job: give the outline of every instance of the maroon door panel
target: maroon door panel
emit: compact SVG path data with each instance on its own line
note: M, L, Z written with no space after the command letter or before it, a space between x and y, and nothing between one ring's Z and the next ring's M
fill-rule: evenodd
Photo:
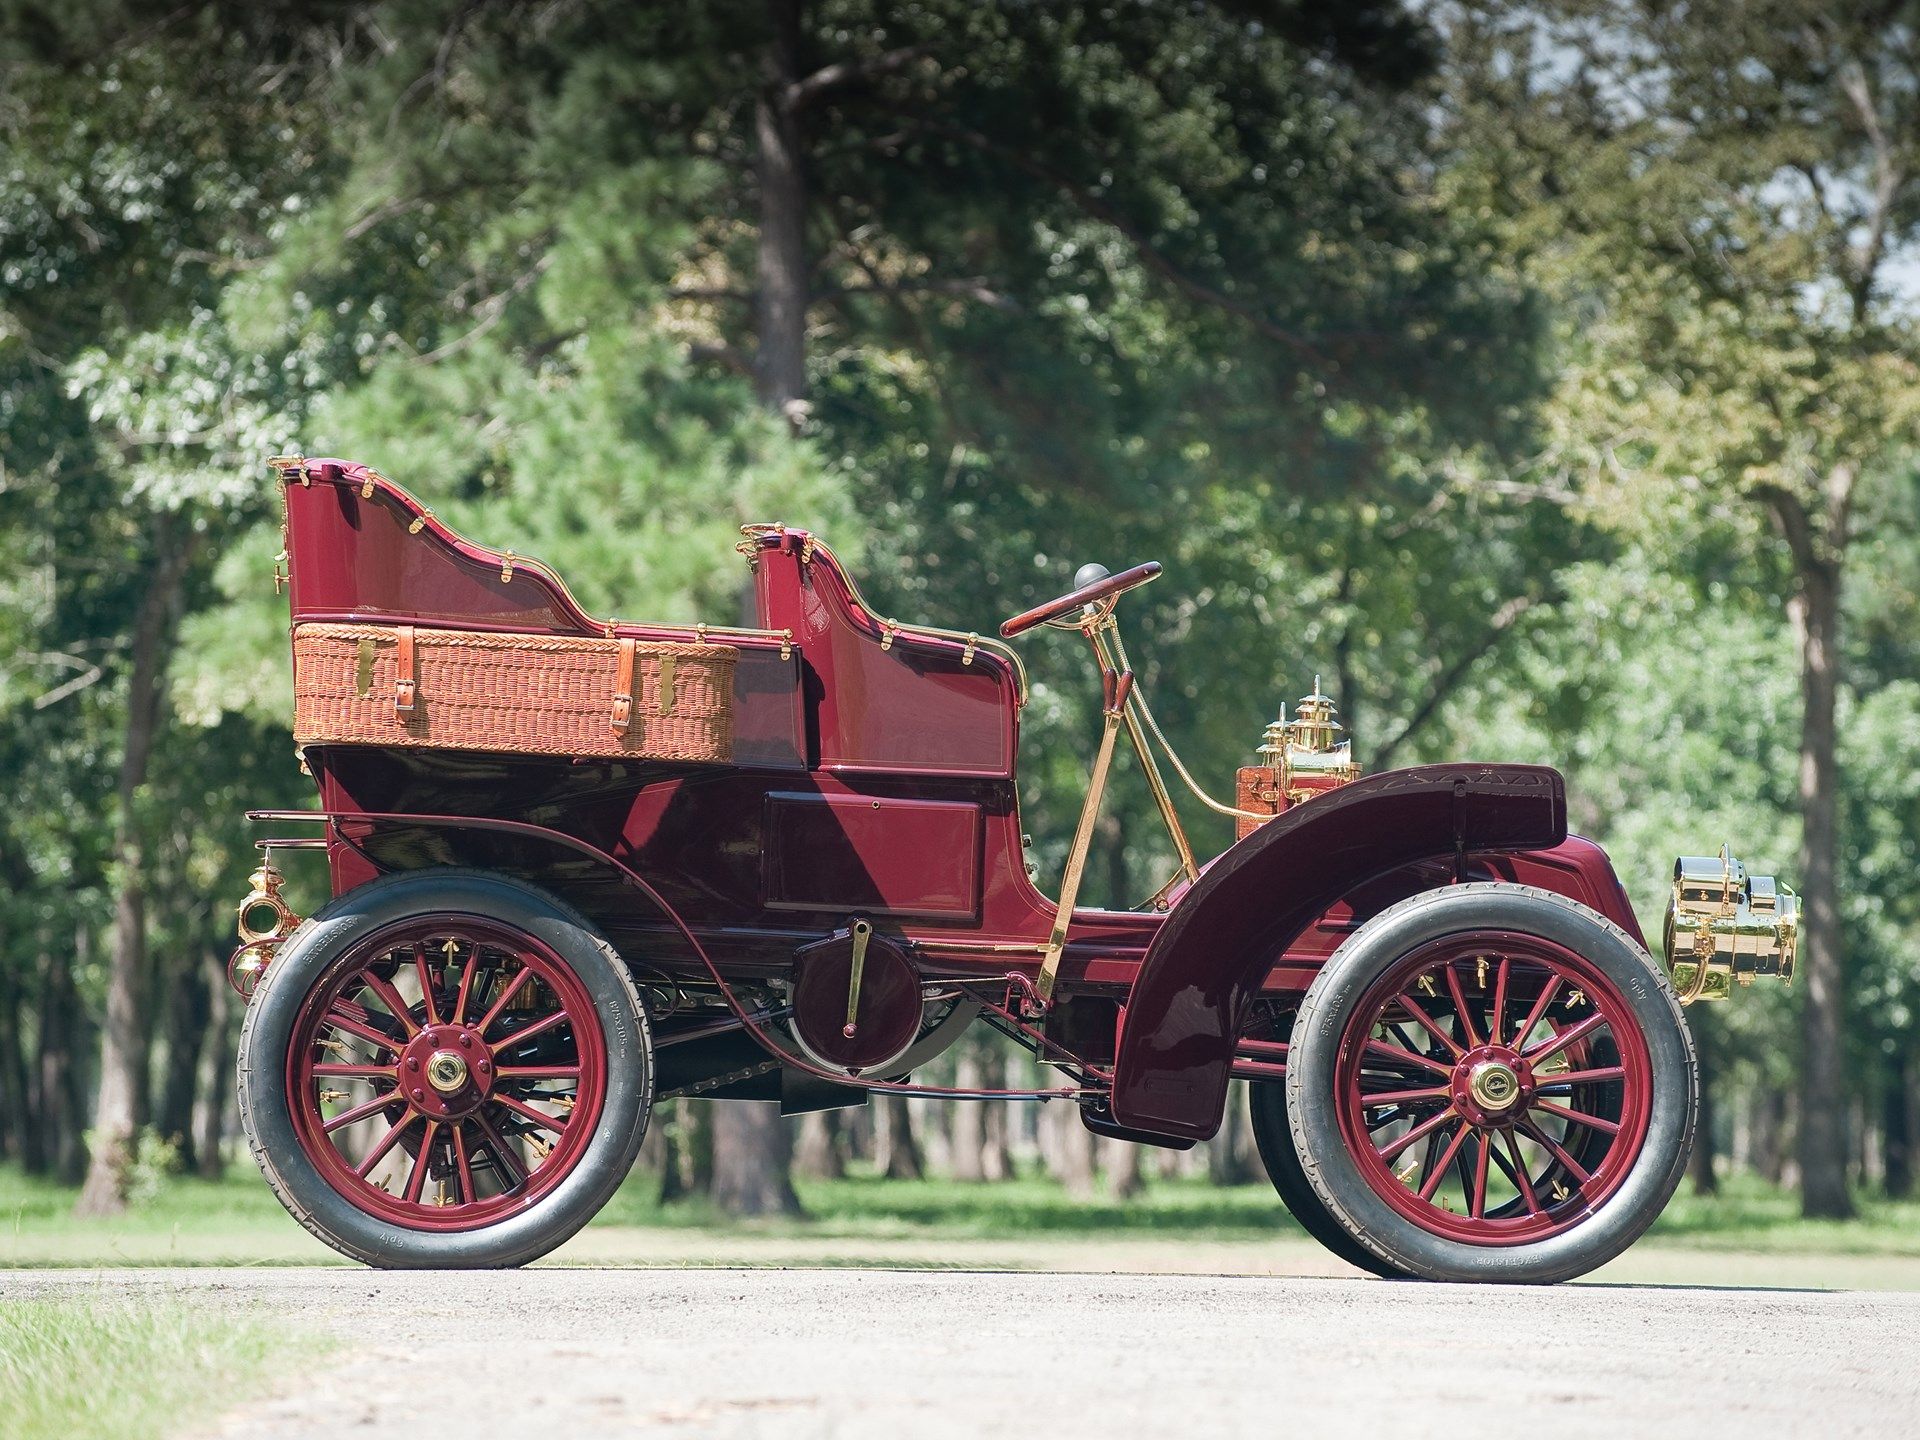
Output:
M770 909L848 912L971 920L979 918L983 808L973 803L773 791L767 795L764 861L765 902Z

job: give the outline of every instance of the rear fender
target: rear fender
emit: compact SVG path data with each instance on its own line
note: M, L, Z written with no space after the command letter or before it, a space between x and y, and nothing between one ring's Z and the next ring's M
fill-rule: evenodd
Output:
M1572 835L1552 849L1470 855L1465 880L1522 884L1558 893L1592 909L1619 926L1645 948L1645 936L1611 862L1603 848L1585 837ZM1441 856L1407 865L1347 891L1307 927L1277 962L1265 988L1268 992L1301 990L1343 941L1371 917L1413 895L1455 880L1453 856Z
M1379 875L1431 857L1454 857L1463 868L1468 852L1554 849L1567 839L1564 782L1556 770L1536 766L1457 764L1413 768L1370 776L1287 811L1233 846L1182 896L1149 948L1131 990L1117 1052L1111 1103L1113 1121L1128 1129L1190 1139L1209 1139L1220 1127L1234 1049L1247 1005L1262 987L1274 959L1339 898Z

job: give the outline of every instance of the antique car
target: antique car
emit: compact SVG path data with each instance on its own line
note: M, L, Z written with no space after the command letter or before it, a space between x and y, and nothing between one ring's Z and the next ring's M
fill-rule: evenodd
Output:
M1328 699L1316 692L1271 726L1229 803L1210 798L1171 749L1130 669L1116 608L1161 567L1082 568L1071 591L1004 623L999 640L883 618L817 536L775 523L743 528L757 625L684 627L592 618L542 564L470 543L365 464L279 457L295 683L295 740L319 793L315 810L250 812L271 826L230 971L249 1001L239 1052L239 1102L257 1163L290 1212L329 1245L374 1266L511 1267L543 1255L582 1227L627 1175L659 1099L776 1100L787 1113L863 1104L872 1093L1069 1103L1098 1135L1184 1149L1219 1131L1233 1078L1249 1081L1256 1144L1279 1195L1306 1229L1344 1259L1382 1276L1548 1283L1578 1275L1616 1256L1658 1216L1684 1170L1696 1121L1696 1060L1680 1004L1793 968L1795 897L1728 855L1679 862L1660 966L1602 849L1568 833L1563 777L1545 766L1458 762L1360 775ZM1022 831L1015 758L1027 676L1009 640L1042 625L1077 631L1091 646L1103 703L1090 783L1054 898L1036 887ZM1131 911L1075 905L1103 791L1124 738L1166 823L1178 872ZM977 1023L1029 1049L1055 1079L1030 1091L919 1084L915 1074ZM323 849L333 898L304 921L290 911L275 853ZM1221 855L1195 855L1166 772L1239 829Z

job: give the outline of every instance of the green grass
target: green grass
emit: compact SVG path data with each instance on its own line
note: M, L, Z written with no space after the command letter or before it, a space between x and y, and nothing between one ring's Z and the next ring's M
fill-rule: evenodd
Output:
M1737 1177L1724 1184L1720 1196L1701 1197L1683 1188L1650 1233L1650 1240L1689 1248L1740 1250L1771 1254L1808 1254L1920 1258L1920 1200L1889 1201L1873 1196L1857 1197L1858 1218L1845 1221L1802 1219L1797 1196L1748 1177Z
M138 1440L170 1434L215 1414L260 1389L271 1362L291 1346L290 1334L278 1324L256 1318L237 1320L180 1302L33 1299L0 1302L0 1431L13 1440Z
M654 1250L663 1255L728 1257L747 1253L740 1247L781 1241L790 1255L866 1254L893 1244L904 1261L918 1242L977 1242L988 1247L1016 1242L1253 1246L1306 1238L1265 1183L1219 1188L1197 1181L1154 1181L1134 1200L1073 1200L1056 1184L1038 1175L982 1186L942 1180L884 1181L858 1172L841 1181L799 1183L807 1218L742 1224L725 1221L702 1202L659 1205L651 1181L638 1176L619 1192L579 1243L585 1254ZM291 1222L251 1167L237 1164L223 1181L165 1180L123 1218L83 1222L70 1215L75 1192L0 1166L0 1266L230 1265L347 1263ZM1800 1220L1794 1196L1741 1178L1711 1200L1682 1191L1642 1245L1671 1251L1744 1252L1758 1256L1884 1257L1920 1262L1920 1203L1862 1199L1860 1218L1845 1223Z

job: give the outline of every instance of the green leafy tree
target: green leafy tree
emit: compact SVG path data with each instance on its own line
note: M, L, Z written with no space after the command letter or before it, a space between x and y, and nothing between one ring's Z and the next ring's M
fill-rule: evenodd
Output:
M1842 684L1841 617L1863 483L1899 456L1915 417L1914 308L1891 263L1920 238L1920 89L1911 6L1837 7L1794 0L1727 0L1684 6L1570 2L1462 7L1455 17L1456 106L1482 160L1472 198L1512 215L1529 273L1565 300L1577 329L1567 347L1554 463L1617 493L1608 504L1632 526L1712 524L1716 509L1744 503L1770 522L1785 562L1778 570L1798 654L1803 708L1797 764L1801 838L1797 874L1804 893L1800 1162L1807 1214L1847 1214L1845 971L1840 876L1841 747L1835 715Z

